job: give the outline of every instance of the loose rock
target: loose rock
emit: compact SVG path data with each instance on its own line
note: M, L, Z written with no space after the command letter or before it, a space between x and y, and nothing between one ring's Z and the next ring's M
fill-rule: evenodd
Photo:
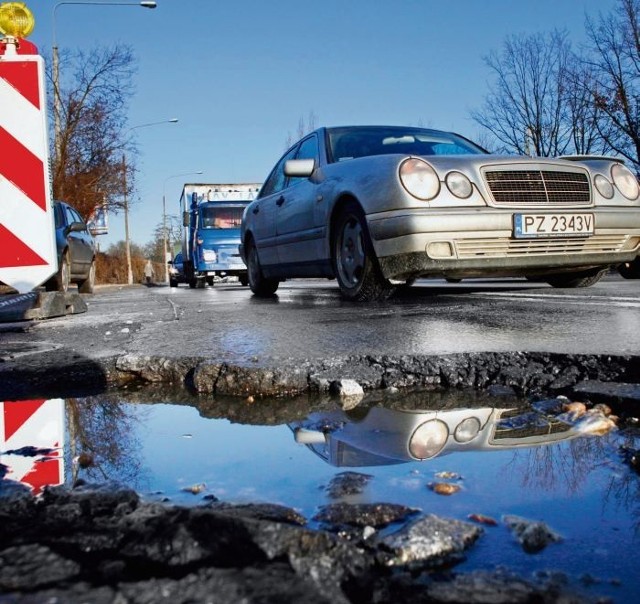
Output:
M524 551L528 553L538 553L551 543L558 542L562 540L561 536L548 527L544 522L536 521L532 521L525 518L514 515L504 515L503 520L521 544Z
M392 565L400 565L412 563L418 563L430 566L435 566L452 561L475 542L483 532L483 529L472 524L458 520L442 518L431 514L416 520L396 532L381 539L380 543L392 552L392 556L388 563Z

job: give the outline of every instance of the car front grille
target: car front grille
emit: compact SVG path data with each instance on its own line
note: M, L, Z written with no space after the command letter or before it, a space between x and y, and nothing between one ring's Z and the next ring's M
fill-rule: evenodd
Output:
M595 235L588 237L566 239L550 238L522 239L499 238L467 239L455 242L459 259L464 259L511 257L518 257L544 255L587 254L613 253L624 251L629 237L625 235Z
M587 175L581 172L574 172L543 170L515 170L511 171L495 170L487 170L483 173L495 204L511 206L516 205L583 205L591 203L590 185Z

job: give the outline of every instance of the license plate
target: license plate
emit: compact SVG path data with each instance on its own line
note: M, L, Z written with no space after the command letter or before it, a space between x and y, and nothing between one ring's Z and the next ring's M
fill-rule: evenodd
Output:
M592 235L594 232L594 215L590 213L574 213L570 214L514 214L514 237L519 238L542 237L560 237Z

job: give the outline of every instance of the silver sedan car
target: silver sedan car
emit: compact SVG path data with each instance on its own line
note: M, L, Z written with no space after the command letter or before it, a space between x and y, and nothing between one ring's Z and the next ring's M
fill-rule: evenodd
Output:
M636 177L618 159L590 156L555 158L493 155L467 139L453 133L412 127L356 126L318 129L305 137L283 154L256 197L243 214L240 252L248 268L249 285L256 295L272 295L282 280L303 277L335 277L346 300L366 301L386 299L398 285L411 284L417 278L525 277L544 281L556 287L582 287L594 284L609 267L634 260L640 249L640 191Z

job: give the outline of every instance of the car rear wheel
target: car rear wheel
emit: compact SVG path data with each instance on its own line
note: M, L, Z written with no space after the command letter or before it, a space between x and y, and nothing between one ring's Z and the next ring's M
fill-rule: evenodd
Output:
M96 270L96 263L95 259L93 259L90 266L89 273L86 279L82 281L78 282L78 289L80 293L85 294L90 294L94 293Z
M67 292L70 284L70 263L68 250L62 254L57 273L45 285L47 291L54 291Z
M386 299L393 293L394 287L383 277L378 265L368 233L363 212L356 203L350 202L342 209L335 226L332 247L334 268L336 276L342 294L347 300L366 302Z
M635 260L621 264L618 268L618 271L623 278L628 279L640 279L640 257L637 257Z
M570 273L566 273L547 276L542 279L552 286L558 288L579 288L592 286L600 280L606 273L609 268L598 268L580 272Z
M170 278L169 281L170 288L171 287L177 287L178 285L178 281Z
M247 274L249 287L254 294L258 296L270 296L275 293L279 285L279 281L276 279L264 277L260 263L257 249L252 240L248 245L247 262Z
M239 281L242 286L247 286L248 284L248 276L246 275L240 275L239 277Z

